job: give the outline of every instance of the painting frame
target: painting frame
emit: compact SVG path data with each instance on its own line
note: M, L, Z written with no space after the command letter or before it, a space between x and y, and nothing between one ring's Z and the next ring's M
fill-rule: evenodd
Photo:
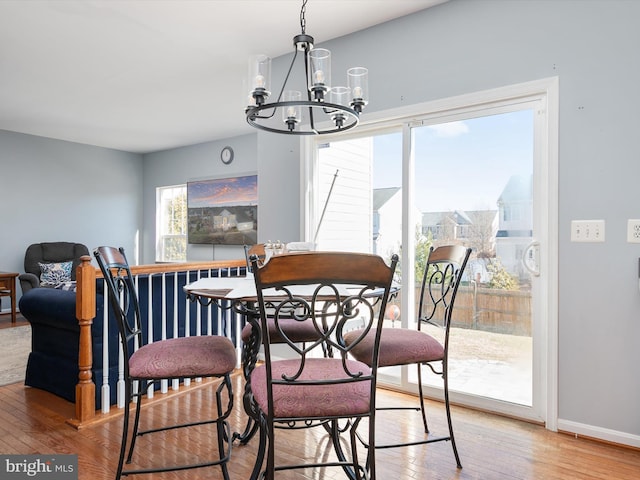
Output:
M187 240L189 244L236 245L249 245L257 243L258 216L258 174L250 174L231 177L206 179L187 182Z

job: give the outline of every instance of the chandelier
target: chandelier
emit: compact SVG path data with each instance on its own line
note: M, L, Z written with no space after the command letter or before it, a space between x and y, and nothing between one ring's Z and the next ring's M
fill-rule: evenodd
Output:
M245 110L247 122L255 128L275 133L299 135L314 135L339 133L353 128L359 123L359 116L368 101L368 70L363 67L355 67L347 70L347 86L331 86L331 51L321 48L313 48L314 38L305 33L306 22L305 15L307 0L303 0L300 16L301 34L293 36L294 54L285 79L276 100L270 103L266 102L271 94L271 58L265 55L256 55L249 60L249 88L248 105ZM287 90L287 82L295 64L299 52L303 52L306 83L306 96L301 90Z

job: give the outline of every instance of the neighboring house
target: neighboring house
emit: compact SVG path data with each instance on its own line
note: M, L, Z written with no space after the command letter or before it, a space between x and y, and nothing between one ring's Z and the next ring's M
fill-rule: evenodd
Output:
M424 212L422 215L422 234L426 236L431 235L434 242L442 241L450 241L460 239L463 232L463 228L471 224L471 221L464 212L458 211L451 211L447 212Z
M373 197L372 202L373 217L372 220L373 226L372 230L373 238L373 252L385 258L389 257L394 253L400 253L400 247L402 243L402 189L399 187L389 187L385 188L373 189L372 193ZM417 227L420 226L421 215L418 209L414 207L413 215L417 220Z
M463 276L463 281L475 281L479 283L486 283L492 278L486 266L495 254L496 245L495 241L498 228L498 210L461 211L444 212L426 212L422 214L422 235L431 235L435 246L450 243L461 244L473 248L473 256L469 261Z
M529 275L522 263L522 257L527 247L532 240L533 214L532 176L525 177L519 176L511 176L498 200L499 214L499 225L496 237L496 253L506 271L517 276L522 280L527 279Z
M449 242L467 245L474 249L474 256L483 257L493 257L495 250L495 239L498 228L497 210L464 211L457 210L446 212L423 212L422 217L422 235L431 235L435 245L442 244Z
M428 212L422 213L422 235L431 234L435 245L451 242L467 245L474 249L474 255L478 260L496 257L508 273L518 277L521 281L528 279L528 273L522 264L522 257L532 238L532 201L532 177L513 176L509 179L497 201L498 210ZM470 262L468 270L474 270L474 279L487 282L486 260Z

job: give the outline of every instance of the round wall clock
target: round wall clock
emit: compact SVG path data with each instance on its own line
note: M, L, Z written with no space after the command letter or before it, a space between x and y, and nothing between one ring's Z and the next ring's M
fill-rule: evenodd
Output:
M229 146L225 146L221 151L220 157L222 162L227 165L231 163L233 161L234 157L234 153L233 149Z

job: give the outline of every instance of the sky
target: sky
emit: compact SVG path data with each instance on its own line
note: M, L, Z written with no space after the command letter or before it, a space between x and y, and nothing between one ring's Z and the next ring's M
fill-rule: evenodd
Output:
M188 208L219 206L257 205L257 175L230 178L190 182L187 184Z
M511 175L529 176L532 172L533 152L533 110L519 111L436 125L415 128L415 197L417 206L422 212L497 209L496 202ZM401 186L401 133L377 136L374 141L374 188L393 187Z

